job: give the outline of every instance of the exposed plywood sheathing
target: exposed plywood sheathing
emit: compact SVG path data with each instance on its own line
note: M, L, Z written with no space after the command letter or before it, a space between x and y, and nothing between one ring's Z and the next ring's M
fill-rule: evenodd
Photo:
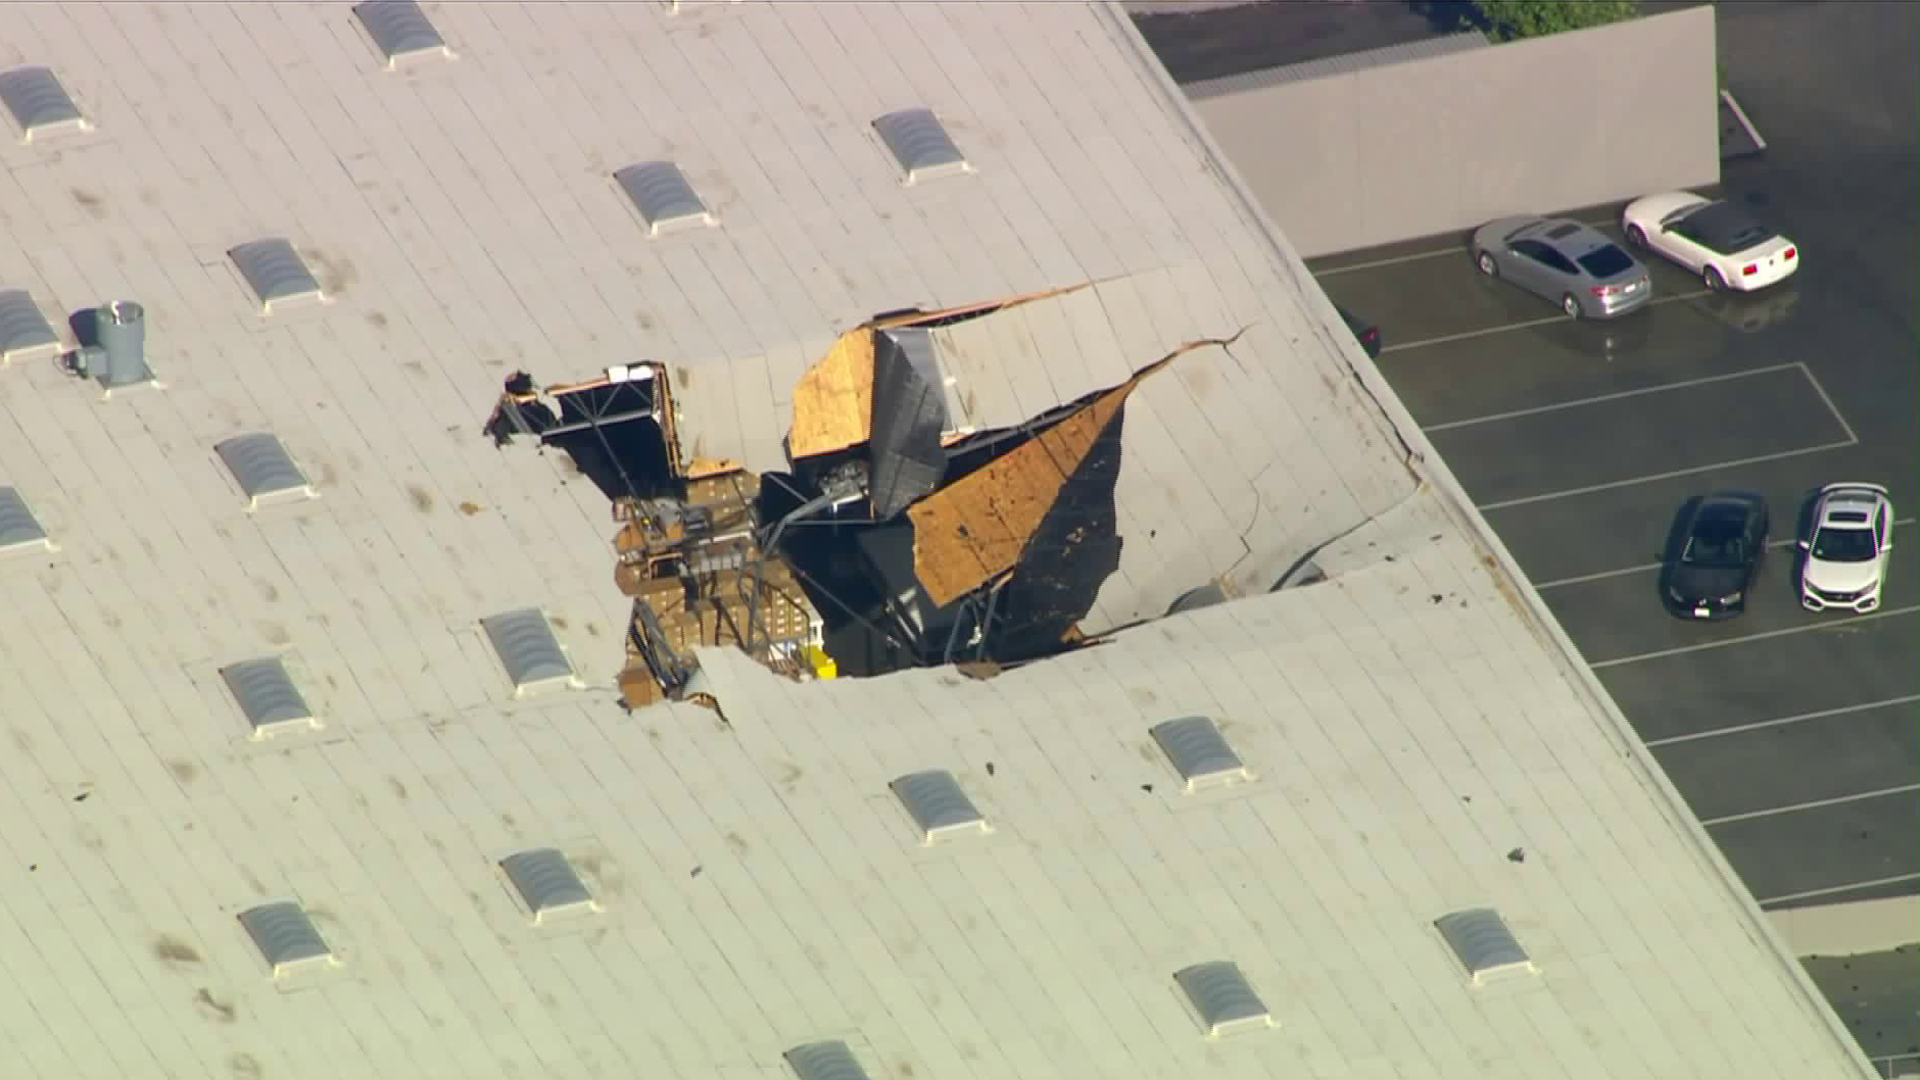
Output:
M874 348L871 328L863 327L841 334L824 358L805 372L795 386L793 397L794 419L789 439L789 454L795 459L846 449L866 441L870 425L874 364Z
M1188 350L1210 342L1189 343L1144 368L1023 445L913 505L907 512L914 528L915 573L932 603L944 606L1011 569L1057 497L1060 488L1085 457L1134 389L1145 379Z

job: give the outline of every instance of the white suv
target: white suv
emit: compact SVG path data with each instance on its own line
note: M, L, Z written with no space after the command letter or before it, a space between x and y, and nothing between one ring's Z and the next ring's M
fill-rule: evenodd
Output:
M1798 543L1804 554L1800 591L1802 606L1811 611L1840 610L1864 613L1878 609L1891 552L1894 511L1884 486L1863 483L1836 483L1822 488L1813 512L1813 536Z

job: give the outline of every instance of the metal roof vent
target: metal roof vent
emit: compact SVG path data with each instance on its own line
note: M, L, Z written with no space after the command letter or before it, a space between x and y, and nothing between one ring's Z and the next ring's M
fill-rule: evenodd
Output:
M812 1043L794 1047L785 1052L784 1057L800 1080L871 1080L870 1076L844 1041L833 1040Z
M36 136L67 130L90 131L93 127L50 69L37 66L22 66L0 73L0 97L23 133L23 142L31 143Z
M1211 719L1203 716L1194 716L1163 722L1150 729L1150 733L1184 781L1188 792L1250 779L1252 774L1226 742Z
M310 968L336 966L338 962L316 927L297 901L278 901L257 906L241 913L238 918L268 963L276 979Z
M60 338L34 303L26 290L0 290L0 367L17 360L34 359L43 354L50 355L60 352Z
M241 244L229 250L228 255L260 302L262 315L271 315L276 304L285 304L310 300L323 303L328 300L315 277L289 240L282 238L266 238Z
M321 726L278 657L268 657L235 663L219 670L251 727L251 738L259 740L297 728L316 729Z
M249 513L256 511L263 501L291 498L314 498L318 495L275 435L269 433L250 433L233 437L217 445L216 450L247 497Z
M564 651L557 640L545 615L536 608L524 608L484 618L482 624L502 662L513 686L515 697L555 684L572 684L574 674Z
M540 925L549 917L600 910L587 888L561 852L550 847L519 852L501 861L500 866L532 915L535 925Z
M905 775L891 782L891 788L915 822L922 835L924 843L929 844L966 832L986 833L992 830L950 773L943 770L929 770Z
M9 487L0 487L0 555L29 550L50 552L58 550L16 489Z
M454 59L455 55L429 19L414 0L369 0L354 6L353 11L385 59L388 71L396 70L399 64L436 53L446 60Z
M715 217L687 180L676 163L662 160L634 164L616 171L614 176L646 224L650 238L670 232L716 224Z
M873 121L873 126L903 171L903 182L909 186L922 181L974 171L932 111L923 107L890 112Z
M103 369L91 371L109 390L153 381L153 375L146 363L144 353L144 309L142 305L129 301L116 301L93 309L93 323L99 349L104 353Z
M1270 1014L1235 964L1229 961L1216 961L1194 965L1175 973L1174 979L1184 992L1206 1031L1207 1037L1213 1039L1247 1030L1274 1026Z
M1498 912L1490 907L1458 911L1441 917L1434 924L1470 975L1475 986L1481 986L1487 981L1505 976L1538 974L1538 970L1511 932Z

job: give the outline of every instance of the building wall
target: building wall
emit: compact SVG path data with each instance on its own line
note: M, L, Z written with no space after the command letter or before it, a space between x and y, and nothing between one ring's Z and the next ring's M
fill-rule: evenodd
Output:
M1195 109L1283 231L1307 258L1469 228L1501 215L1600 204L1657 190L1716 183L1719 178L1714 9L1704 5L1628 22L1315 79L1249 88L1194 100Z

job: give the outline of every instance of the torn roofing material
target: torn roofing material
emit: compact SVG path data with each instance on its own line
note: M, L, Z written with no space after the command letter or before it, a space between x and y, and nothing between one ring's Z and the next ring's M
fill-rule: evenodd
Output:
M872 411L870 443L870 495L874 517L883 520L897 515L913 501L933 491L946 473L947 457L941 439L950 423L941 374L925 353L917 358L893 332L874 333Z
M1054 504L1057 495L1139 384L1184 353L1209 342L1188 343L1142 369L1117 386L1099 393L1091 401L1034 438L907 509L914 526L914 571L932 602L943 606L1015 569L1028 542Z

